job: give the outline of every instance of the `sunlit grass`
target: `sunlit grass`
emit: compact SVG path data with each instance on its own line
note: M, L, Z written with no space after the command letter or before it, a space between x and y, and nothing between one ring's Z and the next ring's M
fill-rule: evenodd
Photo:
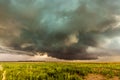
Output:
M4 63L2 62L0 63L3 67L3 71L0 71L1 76L2 75L5 70L6 72L5 77L6 75L6 80L84 80L84 77L88 75L89 74L100 74L108 78L112 78L112 77L116 76L120 78L120 63L85 63L81 62L83 63L76 62L72 63L74 62L6 62ZM0 79L0 80L3 80L1 79ZM3 77L0 77L1 78Z

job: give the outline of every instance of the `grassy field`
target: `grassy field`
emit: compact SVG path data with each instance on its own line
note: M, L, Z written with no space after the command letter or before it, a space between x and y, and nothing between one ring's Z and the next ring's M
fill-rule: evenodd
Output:
M120 63L88 63L72 62L1 62L0 65L0 80L120 80Z

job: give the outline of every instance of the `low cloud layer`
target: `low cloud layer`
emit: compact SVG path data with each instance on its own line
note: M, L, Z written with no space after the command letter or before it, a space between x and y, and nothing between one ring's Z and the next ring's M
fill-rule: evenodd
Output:
M91 53L91 55L87 53L86 49L91 46L92 47L106 47L108 39L109 40L111 40L116 37L119 37L120 31L120 4L119 6L120 0L10 0L8 1L4 0L0 0L0 41L1 45L7 46L11 47L15 49L27 51L33 51L47 52L49 57L50 56L66 59L81 59L85 54L85 58L91 58L91 56L95 57ZM113 45L115 43L111 41ZM109 48L108 45L107 48Z

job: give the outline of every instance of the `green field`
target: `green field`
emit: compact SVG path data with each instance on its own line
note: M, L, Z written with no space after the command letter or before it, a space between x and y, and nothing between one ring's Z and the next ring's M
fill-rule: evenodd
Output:
M88 63L72 62L1 62L0 65L0 80L120 80L120 63Z

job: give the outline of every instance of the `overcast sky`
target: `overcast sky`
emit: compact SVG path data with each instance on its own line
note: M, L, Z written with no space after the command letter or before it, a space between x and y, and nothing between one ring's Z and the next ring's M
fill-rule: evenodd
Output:
M48 57L49 56L54 57L62 59L72 59L91 58L95 58L94 54L89 55L90 52L87 51L89 47L98 48L103 48L109 50L113 49L118 50L120 49L120 4L119 6L120 0L0 0L0 45L3 46L11 47L12 49L26 51L32 51L47 52ZM26 56L23 58L19 55L20 56L17 55L20 60L29 57L29 56L24 55ZM13 59L9 57L13 55L8 54L7 58ZM2 57L5 54L1 54Z

